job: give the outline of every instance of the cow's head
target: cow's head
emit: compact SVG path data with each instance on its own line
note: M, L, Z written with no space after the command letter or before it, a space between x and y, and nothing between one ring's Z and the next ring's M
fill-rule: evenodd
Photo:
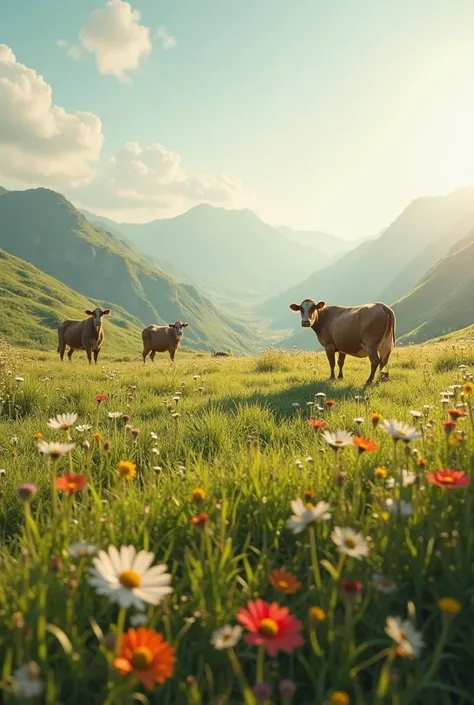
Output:
M325 301L320 301L317 303L312 299L305 299L299 304L291 304L289 308L293 311L301 313L301 324L303 328L312 327L316 322L318 318L318 312L323 309L326 305Z
M188 327L188 323L183 323L179 321L174 322L176 323L170 323L169 326L175 333L177 337L181 337L182 336L184 331L182 330L187 327Z
M94 311L86 310L85 312L88 316L92 316L96 329L99 329L101 325L103 316L110 314L110 309L103 310L99 308L95 308Z

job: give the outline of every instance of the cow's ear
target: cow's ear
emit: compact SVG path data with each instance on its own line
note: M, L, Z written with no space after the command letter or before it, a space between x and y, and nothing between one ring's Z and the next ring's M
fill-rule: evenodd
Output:
M89 310L85 310L86 315L92 316L93 314L93 312Z
M326 305L326 302L324 301L319 301L316 305L316 309L319 310L323 309Z
M294 303L289 306L290 310L294 311L295 312L300 311L300 305Z
M103 315L107 315L110 314L110 309L105 309L102 313Z
M188 323L182 323L181 327L184 328L188 327Z
M173 328L175 324L174 323L170 323L167 325L171 328Z

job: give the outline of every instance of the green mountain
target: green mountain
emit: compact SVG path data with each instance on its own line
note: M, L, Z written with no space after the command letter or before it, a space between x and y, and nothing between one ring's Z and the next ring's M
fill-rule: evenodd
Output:
M399 300L394 306L397 317L397 333L403 343L422 342L466 327L474 323L474 309L472 303L474 296L474 229L469 234L457 243L448 254L439 261L408 294Z
M331 234L320 231L300 231L284 226L279 226L277 229L285 235L289 239L313 250L323 257L321 264L324 266L324 260L327 263L331 262L338 258L343 253L355 248L365 240L365 238L354 240L346 240Z
M36 349L55 349L57 345L57 328L64 319L81 319L86 317L84 311L94 305L104 307L111 306L113 310L105 325L105 337L104 350L110 350L138 354L140 350L140 322L115 305L100 301L92 301L76 293L54 278L42 272L32 265L0 249L0 302L2 313L1 335L11 344Z
M168 261L195 281L200 288L214 300L230 305L259 301L308 275L315 267L315 256L314 251L290 240L277 229L263 222L250 210L229 210L201 204L174 218L157 220L144 224L116 223L112 226L121 232L143 252L158 259Z
M4 187L0 186L0 196L8 192Z
M0 248L33 264L44 272L58 279L72 289L96 300L107 300L123 308L143 324L164 324L178 319L185 320L190 324L185 337L187 346L204 349L221 348L242 351L247 349L248 333L245 327L233 322L231 318L224 320L223 315L193 287L179 283L161 271L133 248L102 228L95 227L61 195L51 190L41 188L32 190L7 192L0 199Z

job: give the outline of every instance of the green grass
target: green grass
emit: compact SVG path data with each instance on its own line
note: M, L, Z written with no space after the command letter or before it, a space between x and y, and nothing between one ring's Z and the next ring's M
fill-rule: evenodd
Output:
M439 403L440 391L463 381L458 366L445 363L453 356L451 342L397 350L393 356L390 382L364 390L368 362L348 358L345 381L330 384L324 354L268 352L257 358L217 359L180 353L174 366L163 358L146 366L105 356L102 364L90 369L82 358L62 366L53 354L3 348L0 361L0 459L2 500L0 504L0 648L2 703L16 703L9 677L16 668L34 659L45 684L45 704L97 705L139 702L164 705L255 705L251 691L259 665L256 648L240 640L235 649L238 666L209 643L214 629L227 623L235 624L238 609L257 597L287 606L303 623L305 644L292 653L264 659L264 679L273 689L268 705L286 705L277 688L282 678L296 681L295 705L323 705L335 690L347 691L351 704L402 705L465 705L474 702L470 669L474 656L472 631L474 543L471 487L450 492L429 485L423 474L443 466L473 472L474 436L470 420L459 421L467 437L458 447L447 445L441 422L446 413ZM151 693L116 673L102 637L115 630L119 611L86 582L91 559L72 560L67 552L71 542L86 541L100 547L129 545L149 550L171 571L173 593L158 606L147 609L148 626L157 630L177 649L174 677ZM93 428L84 435L70 429L77 446L70 456L59 460L58 471L91 472L89 490L60 501L59 514L52 515L51 470L39 455L32 436L40 431L48 441L66 435L46 427L49 416L73 411ZM306 423L316 392L323 392L337 404L323 415L332 430L344 429L376 439L379 450L362 455L357 469L357 449L344 448L336 465L333 451ZM432 405L421 442L415 444L427 463L423 471L400 444L394 461L392 439L369 421L372 413L411 422L410 411ZM316 526L317 560L322 582L317 587L309 533L293 534L284 524L291 514L290 502L310 489L332 506L332 518ZM419 658L411 660L395 656L384 630L386 617L410 615L426 642ZM400 520L386 513L385 500L395 494L373 475L376 466L385 466L395 480L401 467L418 472L418 483L401 489L402 497L413 504L414 516ZM339 555L330 537L333 526L351 527L369 539L369 556L360 562L348 557L339 573ZM281 595L267 583L271 570L282 567L292 571L302 585L295 595ZM437 602L442 595L459 599L463 611L445 626ZM15 489L26 481L38 486L28 521ZM351 577L361 581L364 589L352 602L343 599L338 583ZM385 573L397 582L397 590L389 595L374 590L372 572ZM117 479L116 466L123 459L136 463L137 476L129 482ZM140 431L136 443L122 421L108 420L107 412L122 411ZM313 630L307 613L311 606L322 606L328 617ZM210 515L207 532L192 526L191 517L201 511ZM191 490L203 487L207 497L199 507L191 501ZM474 350L467 342L459 359L471 362ZM99 406L95 394L106 394L108 400ZM84 437L91 442L91 451L80 447ZM104 437L99 444L91 436L96 430ZM354 418L365 417L359 429Z

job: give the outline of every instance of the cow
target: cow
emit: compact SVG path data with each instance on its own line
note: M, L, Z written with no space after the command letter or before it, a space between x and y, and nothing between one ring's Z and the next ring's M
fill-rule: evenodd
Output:
M86 310L88 318L84 320L67 320L62 323L58 330L58 346L57 351L60 355L61 362L63 359L66 347L70 347L67 355L70 362L74 351L79 350L85 350L90 365L93 351L95 365L104 339L103 324L102 320L103 316L110 314L110 309L95 308L94 311Z
M373 381L378 367L380 367L380 377L387 380L388 372L384 369L388 363L395 341L395 330L396 320L394 311L386 305L378 302L354 307L334 306L327 306L325 301L316 302L312 299L305 299L299 304L291 304L290 309L301 314L301 327L313 329L320 343L325 349L331 372L330 379L335 380L335 356L337 351L339 372L338 379L343 379L343 368L346 355L362 358L368 357L371 364L371 373L365 384L369 386Z
M232 351L229 350L228 352L216 351L214 351L211 353L211 357L232 357L233 355Z
M172 363L175 357L176 352L180 344L183 334L183 329L189 326L188 324L177 321L167 326L161 326L151 325L147 327L142 331L143 348L143 360L145 364L148 354L153 362L156 352L168 352Z

